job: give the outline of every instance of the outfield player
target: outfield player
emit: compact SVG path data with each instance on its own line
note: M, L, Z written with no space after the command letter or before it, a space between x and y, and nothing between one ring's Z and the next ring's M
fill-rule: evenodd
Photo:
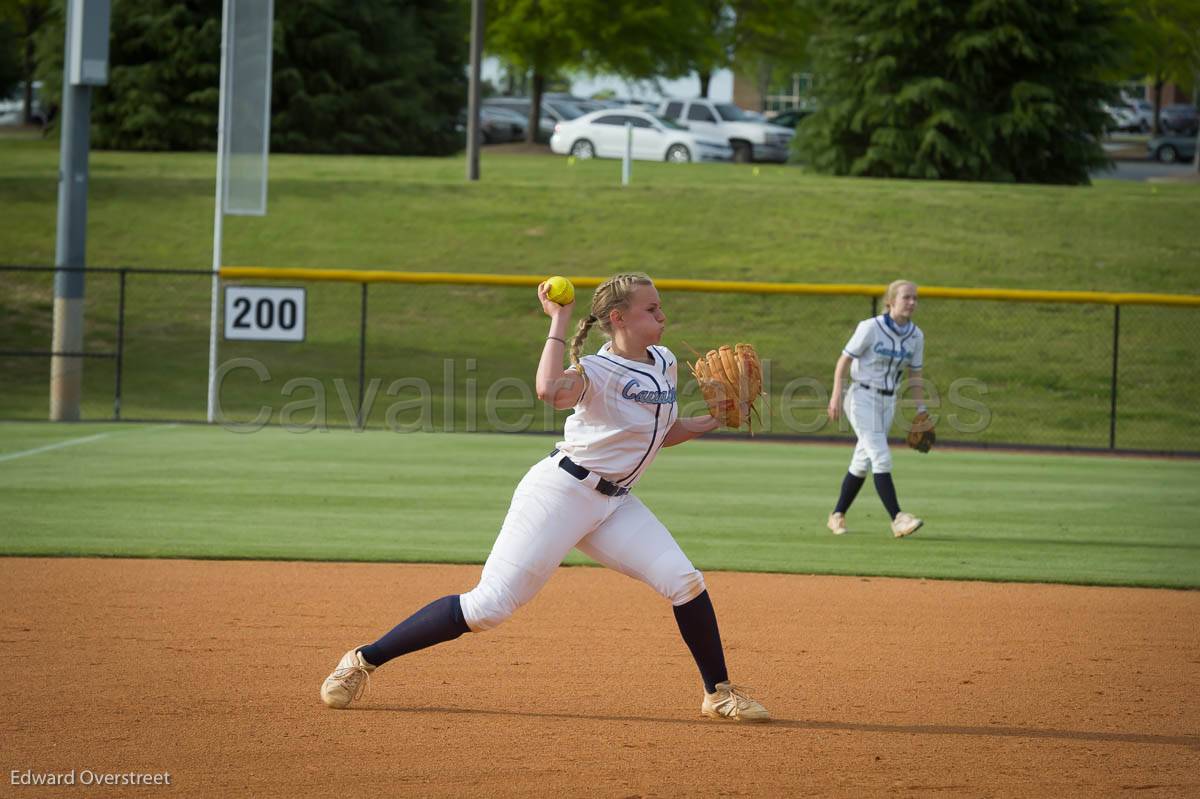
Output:
M715 429L719 423L710 415L680 420L676 398L677 360L660 342L666 321L656 288L645 274L622 274L609 279L595 290L589 315L579 323L570 348L571 367L562 369L573 304L559 305L548 299L546 283L537 292L550 324L536 373L537 396L557 409L575 408L555 449L531 467L517 487L501 529L474 589L433 601L372 644L349 650L322 685L321 697L329 707L344 708L360 696L370 672L393 658L474 632L495 628L536 595L573 547L602 564L645 582L672 604L679 630L699 669L704 688L701 712L708 717L763 722L770 718L763 706L729 681L716 616L701 573L695 569L666 528L632 491L662 447L677 445ZM578 357L592 327L598 327L608 340L594 356Z
M835 507L826 524L836 536L847 532L845 515L865 481L868 469L872 472L875 488L890 517L893 535L898 538L910 535L923 526L923 521L901 510L892 476L892 460L887 438L895 413L898 390L905 371L919 412L925 409L921 372L923 365L924 335L912 319L917 303L917 285L899 279L888 286L884 299L885 313L860 322L837 362L828 413L831 420L838 420L842 407L844 382L848 366L852 382L845 394L845 410L857 437L857 443Z

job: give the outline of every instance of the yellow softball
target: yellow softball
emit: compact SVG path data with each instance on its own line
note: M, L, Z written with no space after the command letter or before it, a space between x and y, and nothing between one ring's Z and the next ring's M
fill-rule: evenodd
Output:
M573 284L566 278L561 276L552 276L547 281L548 285L547 298L560 305L567 305L574 301L575 292Z

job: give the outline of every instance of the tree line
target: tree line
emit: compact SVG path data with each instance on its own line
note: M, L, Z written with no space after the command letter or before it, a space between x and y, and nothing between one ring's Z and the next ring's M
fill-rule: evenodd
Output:
M802 71L814 73L816 113L802 123L799 153L815 169L831 173L892 177L1078 183L1105 158L1098 143L1106 125L1101 103L1114 100L1117 80L1146 78L1158 87L1169 81L1194 85L1200 72L1200 0L657 0L486 0L486 52L526 79L536 118L538 98L554 80L579 72L616 74L634 82L697 75L705 97L712 74L727 67L753 77ZM271 148L279 152L445 155L462 149L470 0L291 0L275 4ZM93 99L93 144L101 149L208 150L215 148L222 0L112 0L109 83ZM16 86L42 80L44 104L56 104L62 81L64 0L0 0L0 89L6 97Z

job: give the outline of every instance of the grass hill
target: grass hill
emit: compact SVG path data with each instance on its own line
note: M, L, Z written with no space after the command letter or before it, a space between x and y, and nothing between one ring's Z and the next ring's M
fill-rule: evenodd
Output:
M832 283L885 283L901 275L924 285L1193 293L1198 187L1100 181L1088 188L841 179L814 176L792 166L634 164L632 186L621 187L619 162L570 162L564 158L484 153L481 183L467 184L462 159L272 156L268 216L226 218L225 264L526 274L604 275L637 268L653 276ZM1113 312L1109 307L930 301L917 311L928 338L928 374L956 419L945 437L966 441L1108 446ZM530 382L545 322L529 290L435 286L378 286L370 289L367 376L380 379L370 423L462 429L555 425L508 380ZM773 362L770 432L837 436L820 415L837 353L857 322L872 310L865 298L787 298L676 294L664 298L669 321L666 343L680 353L736 339L753 341ZM214 157L206 154L92 153L88 227L88 265L204 269L211 265ZM241 369L223 386L223 406L233 418L251 419L265 403L277 419L285 404L298 401L288 420L346 424L343 399L356 403L360 293L357 285L323 284L309 286L309 338L303 345L222 345L220 358L255 357L268 368L269 382ZM204 276L134 277L128 279L122 414L128 418L204 418L210 281ZM1118 447L1200 450L1188 403L1200 380L1176 365L1188 359L1179 341L1200 319L1191 309L1126 308L1121 317ZM0 138L1 263L53 265L58 164L56 142ZM0 272L0 350L49 349L53 282L46 274ZM0 356L0 418L45 418L48 368L45 360ZM116 346L116 278L98 274L88 276L87 347L96 352ZM98 360L87 362L86 416L99 420L112 414L113 363ZM518 406L484 414L488 390Z

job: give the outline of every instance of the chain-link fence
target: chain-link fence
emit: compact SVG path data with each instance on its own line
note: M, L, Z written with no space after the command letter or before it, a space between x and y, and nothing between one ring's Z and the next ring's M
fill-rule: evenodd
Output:
M350 426L382 427L399 431L549 431L561 426L565 413L554 413L534 397L533 377L547 322L532 295L533 277L511 277L508 285L486 285L483 276L458 275L459 282L362 282L361 273L324 274L346 282L304 280L298 271L290 281L228 278L222 284L306 286L306 338L298 343L219 341L218 421L237 430L278 423L297 430ZM925 381L941 441L980 445L1013 445L1125 451L1200 452L1195 397L1200 384L1184 351L1200 321L1200 303L1195 297L1155 299L1141 295L1064 295L1074 301L1058 302L1052 293L1023 296L924 288L915 318L926 334ZM206 419L211 273L129 269L87 269L83 418L88 419L195 420ZM878 296L859 287L820 287L818 293L742 293L687 289L701 284L659 280L669 322L663 342L682 359L716 344L750 340L767 361L768 408L756 435L814 438L850 436L846 421L830 422L825 415L835 362L858 321L881 311ZM54 269L0 266L0 419L46 419L48 406ZM695 382L683 374L679 385L683 414L703 411ZM896 435L915 404L901 395ZM594 351L602 340L594 333L585 350ZM581 287L581 306L591 296Z

